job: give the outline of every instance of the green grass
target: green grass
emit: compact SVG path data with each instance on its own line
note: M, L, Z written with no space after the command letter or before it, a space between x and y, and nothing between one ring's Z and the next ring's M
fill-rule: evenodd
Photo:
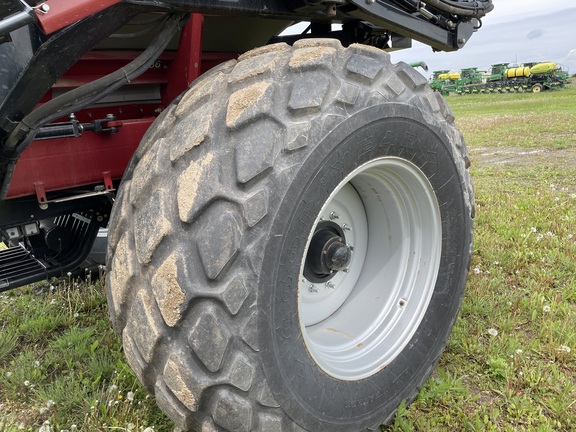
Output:
M391 431L434 431L455 430L478 431L571 431L576 429L576 84L564 90L532 94L451 96L447 98L469 147L476 196L475 245L467 289L460 316L435 375L428 382L408 410L401 410Z
M401 406L394 424L382 429L393 431L576 431L576 84L566 90L533 94L454 96L448 98L469 148L476 193L475 245L467 292L460 316L436 371L410 407ZM59 286L27 287L0 296L0 431L38 431L48 421L52 431L81 429L86 431L131 430L174 431L174 427L138 383L123 359L120 341L111 330L101 281L86 284L64 279Z
M52 285L46 284L20 289L0 295L0 322L4 323L0 331L0 431L38 431L47 432L50 425L51 431L71 431L75 429L86 431L126 430L173 431L175 426L157 408L154 401L139 384L125 362L118 337L113 332L109 322L104 291L101 279L92 284L68 279Z

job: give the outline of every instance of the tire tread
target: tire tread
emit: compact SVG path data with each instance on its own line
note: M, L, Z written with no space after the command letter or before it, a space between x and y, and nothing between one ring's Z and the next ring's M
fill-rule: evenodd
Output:
M415 104L425 113L423 117L441 129L452 139L456 165L465 185L469 217L474 217L473 190L467 167L469 160L461 134L454 127L454 116L441 96L432 92L421 75L405 64L392 65L387 52L357 44L345 49L335 40L300 40L291 47L285 44L268 45L241 55L237 61L226 62L199 79L177 102L166 110L153 128L147 133L128 170L113 213L109 255L111 275L106 284L115 331L121 332L127 360L147 389L155 393L160 407L184 430L249 432L253 430L270 431L303 430L284 414L269 387L258 359L258 299L254 290L261 270L263 246L269 235L266 230L274 213L275 188L291 181L304 158L312 151L309 142L317 142L345 118L371 105L392 100ZM216 124L227 126L218 131Z

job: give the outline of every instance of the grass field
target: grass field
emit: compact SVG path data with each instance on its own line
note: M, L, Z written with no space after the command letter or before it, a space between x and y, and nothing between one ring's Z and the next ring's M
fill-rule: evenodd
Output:
M455 96L447 98L468 143L476 192L475 246L467 293L460 316L438 368L409 409L401 406L395 424L382 429L393 431L565 431L576 430L576 84L567 90L534 94ZM56 284L41 284L0 295L0 431L34 431L175 431L174 425L156 408L154 401L140 386L124 362L119 339L111 332L101 280L82 284L69 278Z
M407 411L401 411L392 430L549 431L576 431L576 84L565 90L532 94L449 96L447 100L466 139L471 159L476 199L475 244L470 274L462 310L437 371Z

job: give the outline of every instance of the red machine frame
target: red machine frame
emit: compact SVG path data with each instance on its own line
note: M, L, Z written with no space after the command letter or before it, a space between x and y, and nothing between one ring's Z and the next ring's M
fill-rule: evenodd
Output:
M156 84L160 86L161 100L160 104L120 105L87 109L75 114L80 122L88 122L111 115L117 119L114 124L119 130L114 134L84 133L81 138L58 138L33 142L22 154L17 164L8 193L8 199L36 194L39 201L46 198L41 196L47 192L104 183L121 178L126 166L144 134L160 112L164 109L200 75L219 63L237 57L238 53L202 53L203 14L192 14L181 34L177 52L164 52L153 67L128 85ZM140 53L133 51L95 51L87 54L63 76L58 81L40 102L46 102L52 98L52 92L80 86L120 68L135 58ZM52 24L43 20L47 29L56 30Z

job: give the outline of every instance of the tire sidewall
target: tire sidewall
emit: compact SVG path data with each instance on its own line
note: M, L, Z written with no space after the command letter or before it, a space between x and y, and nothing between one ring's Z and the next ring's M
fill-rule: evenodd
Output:
M464 200L466 183L454 160L453 145L441 126L424 118L420 110L409 105L390 103L367 108L346 119L311 150L286 191L278 205L264 257L259 287L259 321L261 355L265 373L276 400L294 421L311 431L344 431L365 429L392 415L402 400L413 398L432 370L442 352L460 306L469 262L469 249L471 241L471 215ZM318 367L306 348L298 320L298 282L301 262L309 234L323 205L338 184L351 172L368 161L387 156L400 157L416 165L430 181L440 206L442 229L442 250L439 272L430 304L420 325L409 344L389 365L370 377L359 381L343 381L329 376Z

